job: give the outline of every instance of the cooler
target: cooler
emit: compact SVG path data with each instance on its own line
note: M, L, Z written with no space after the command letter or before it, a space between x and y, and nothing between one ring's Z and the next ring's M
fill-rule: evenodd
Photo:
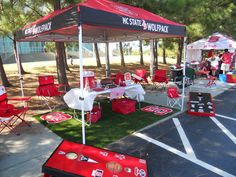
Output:
M123 114L128 114L132 113L136 111L136 101L134 100L129 99L125 98L121 98L123 99L116 99L112 100L112 111L115 112Z
M90 123L96 123L101 117L101 109L100 104L93 107L93 109L89 112L87 112L86 117L86 121Z
M236 83L236 74L226 74L226 81L229 83Z

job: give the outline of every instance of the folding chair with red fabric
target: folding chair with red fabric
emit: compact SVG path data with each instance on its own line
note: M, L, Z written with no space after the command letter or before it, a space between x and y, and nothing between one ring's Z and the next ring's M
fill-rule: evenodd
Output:
M156 69L155 74L152 81L154 83L163 86L161 87L165 87L168 82L167 74L167 70L163 70L159 69L161 70L157 70Z
M180 103L181 99L181 96L178 91L178 88L173 86L172 87L168 87L167 90L167 105L171 107L174 107L176 105L180 107L181 107L181 101Z
M43 102L47 105L50 110L52 110L51 105L50 107L50 102L55 103L55 102L54 98L62 96L66 91L66 85L64 84L55 84L54 81L54 76L50 75L46 75L48 76L40 76L38 77L39 85L37 88L36 92L37 96L39 96Z
M148 81L146 75L147 72L146 69L136 69L135 71L135 75L141 78L141 80L138 79L134 77L134 79L133 79L135 83L142 83L143 82L148 83Z
M84 88L88 90L91 89L95 88L96 87L95 78L95 73L92 71L83 71L83 82Z
M0 86L0 133L6 128L7 128L15 133L14 126L17 121L20 120L27 125L30 126L30 124L25 121L25 115L28 109L28 108L25 103L23 108L17 108L13 105L12 104L8 104L8 101L12 100L13 101L29 101L30 97L12 98L8 98L6 91L4 86Z
M125 80L124 79L124 74L120 72L119 71L116 75L116 78L114 82L116 85L121 85L122 87L122 83L123 84Z

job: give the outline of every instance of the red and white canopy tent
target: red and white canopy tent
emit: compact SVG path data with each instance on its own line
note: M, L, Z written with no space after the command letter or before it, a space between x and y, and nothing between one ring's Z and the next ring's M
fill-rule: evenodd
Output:
M214 33L206 38L201 39L190 44L188 44L187 49L187 55L186 59L188 62L195 61L201 61L202 59L202 50L212 50L210 49L219 50L225 50L223 49L235 50L236 48L236 41L231 38L227 36L217 32L218 33Z
M96 42L113 42L137 40L173 37L181 38L186 36L186 28L184 25L176 23L154 14L143 9L134 7L127 5L114 2L107 0L87 0L85 2L56 11L26 26L17 32L17 42L32 41L79 41L80 67L80 78L83 78L83 64L82 47L83 43ZM82 105L82 132L83 142L85 145L85 133L84 110ZM83 79L80 79L80 88L83 93ZM184 86L183 88L183 94L184 92ZM183 102L182 104L182 110L183 108Z

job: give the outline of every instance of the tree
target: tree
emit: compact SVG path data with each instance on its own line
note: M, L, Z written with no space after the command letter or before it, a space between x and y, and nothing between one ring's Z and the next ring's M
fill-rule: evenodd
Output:
M2 82L3 86L8 87L12 86L8 80L7 75L6 77L5 68L4 70L2 59L0 54L0 75Z
M21 60L18 56L15 36L16 31L21 28L21 27L26 25L27 22L36 19L34 18L39 16L39 15L35 13L32 9L26 7L25 4L30 3L33 8L37 5L37 2L28 2L27 0L17 1L11 0L9 1L2 1L1 5L0 18L0 30L3 35L8 37L12 40L14 53L16 59L19 59L19 62L22 74L26 73L23 68L22 65Z
M121 66L125 67L124 55L122 43L123 42L119 42L119 46L121 59Z
M69 87L68 81L65 68L65 49L64 42L55 42L56 50L56 59L57 69L58 81L60 84L64 84L68 86ZM62 9L61 8L61 1L59 0L54 0L54 10Z
M139 40L140 56L140 65L144 65L143 52L143 44L142 40Z
M99 68L102 67L99 54L98 48L98 44L96 43L94 43L95 52L96 58L97 67Z

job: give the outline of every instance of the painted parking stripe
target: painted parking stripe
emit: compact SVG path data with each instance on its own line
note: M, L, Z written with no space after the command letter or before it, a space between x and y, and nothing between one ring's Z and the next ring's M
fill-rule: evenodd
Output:
M172 147L159 141L149 137L141 133L135 133L133 135L145 140L158 146L179 156L196 164L208 170L221 176L228 177L236 177L236 176L233 175L225 171L218 168L203 161L196 158L193 158L187 154L184 153L180 151L179 150Z
M179 120L177 119L179 118L173 118L173 121L176 127L182 141L186 152L187 152L187 154L194 158L196 158L195 154L191 145L181 125Z
M213 120L214 124L215 122L217 126L234 142L235 145L236 143L236 137L222 124L214 117L209 117Z
M159 141L149 137L144 134L140 133L135 133L133 135L145 140L158 146L179 156L196 164L212 172L224 177L236 177L236 176L233 175L214 166L207 163L196 158L193 158L187 154L184 153L174 148Z
M236 118L226 116L218 114L214 114L218 117L219 117L231 120L236 121Z

